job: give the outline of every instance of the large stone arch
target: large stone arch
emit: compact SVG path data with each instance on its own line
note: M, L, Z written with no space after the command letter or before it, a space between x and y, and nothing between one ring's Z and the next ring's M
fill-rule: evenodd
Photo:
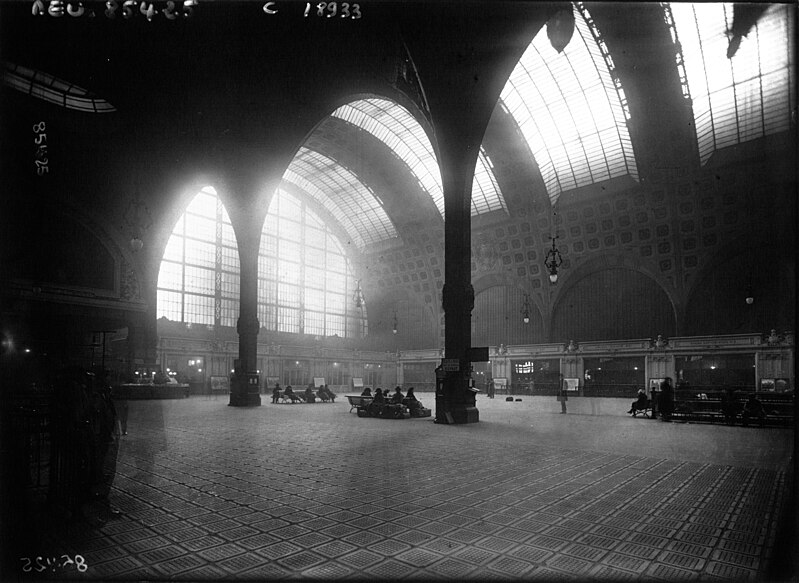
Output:
M672 294L644 263L621 254L600 256L579 265L558 282L559 289L553 296L549 337L550 342L565 342L571 339L580 340L602 340L650 337L659 334L667 336L677 334L677 312Z

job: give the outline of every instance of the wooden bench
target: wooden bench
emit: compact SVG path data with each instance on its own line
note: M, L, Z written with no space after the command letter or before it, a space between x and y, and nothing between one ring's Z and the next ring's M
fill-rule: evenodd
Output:
M372 402L373 398L372 396L354 395L347 395L347 398L351 407L349 412L352 412L353 409L364 408L368 406Z

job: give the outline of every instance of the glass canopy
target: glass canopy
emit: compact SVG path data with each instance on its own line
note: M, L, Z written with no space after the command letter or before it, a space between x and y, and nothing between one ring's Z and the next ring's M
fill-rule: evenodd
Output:
M5 85L29 95L70 109L86 112L97 113L109 113L117 111L110 103L94 96L86 90L48 74L19 65L6 62L3 80Z
M539 167L551 201L555 203L561 192L612 178L629 175L637 180L637 168L626 122L628 117L623 89L615 76L612 60L583 5L574 6L575 32L570 42L560 55L551 45L544 28L537 34L514 69L501 94L503 104L516 121Z
M405 108L394 102L382 99L373 98L356 101L340 107L331 114L372 134L386 144L410 169L423 189L430 194L442 217L444 216L444 199L440 169L432 146L425 131L415 118ZM472 189L471 215L476 215L497 210L507 211L501 192L495 179L491 165L482 147L476 165Z
M793 54L795 7L788 4L771 5L741 43L732 59L726 57L729 43L728 33L733 23L733 4L707 3L670 3L673 20L673 36L678 46L678 57L684 64L693 109L701 164L705 163L715 150L790 129L791 112L795 104L791 89L795 81L791 67Z
M391 239L398 235L379 198L369 187L360 181L356 175L334 160L316 151L302 147L283 176L283 181L293 184L316 200L336 219L340 222L351 239L359 249L363 249L366 245Z

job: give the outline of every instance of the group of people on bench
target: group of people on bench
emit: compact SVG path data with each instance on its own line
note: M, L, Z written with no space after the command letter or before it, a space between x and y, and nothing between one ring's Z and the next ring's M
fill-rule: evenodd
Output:
M414 410L423 408L422 403L416 398L413 386L408 389L407 395L403 395L401 387L396 386L393 394L389 395L388 388L384 391L380 388L376 388L374 395L372 393L371 388L366 387L361 394L361 396L374 397L369 406L371 414L378 414L384 405L405 405L413 414Z
M721 403L722 413L727 424L734 424L737 417L740 414L744 426L748 426L749 420L756 417L762 427L766 416L766 412L762 403L754 393L750 394L742 409L732 387L728 388L721 397Z
M299 393L295 393L289 384L284 391L281 391L279 383L276 383L272 393L272 403L277 403L282 399L287 399L293 402L315 403L317 398L322 402L335 402L336 394L329 389L327 385L322 385L314 392L314 386L311 382L304 392Z
M652 398L647 398L646 391L642 388L638 389L637 398L632 404L628 413L634 415L639 411L645 411L651 408L651 418L656 419L659 414L662 420L670 421L675 409L675 395L670 378L666 378L657 389L652 389ZM721 397L721 411L727 424L734 424L739 414L744 426L748 426L749 420L756 418L762 426L766 415L765 407L753 392L742 407L732 388L727 388ZM698 397L706 400L708 395L701 393Z

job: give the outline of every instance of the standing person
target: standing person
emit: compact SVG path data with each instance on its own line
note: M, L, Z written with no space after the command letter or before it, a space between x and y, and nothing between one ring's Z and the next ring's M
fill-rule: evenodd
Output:
M272 392L272 403L274 404L278 403L278 401L281 395L280 387L279 383L276 383L274 388Z
M487 389L487 394L489 398L493 399L495 395L495 384L493 380L494 379L489 379Z
M558 393L557 399L561 404L561 414L566 414L567 412L566 403L568 399L567 388L567 384L565 380L561 374L560 379L560 387Z
M664 421L670 421L674 408L674 389L671 377L666 377L660 386L659 407L661 412L661 416Z
M660 411L660 399L661 383L651 383L650 390L651 412L651 419L657 419Z

